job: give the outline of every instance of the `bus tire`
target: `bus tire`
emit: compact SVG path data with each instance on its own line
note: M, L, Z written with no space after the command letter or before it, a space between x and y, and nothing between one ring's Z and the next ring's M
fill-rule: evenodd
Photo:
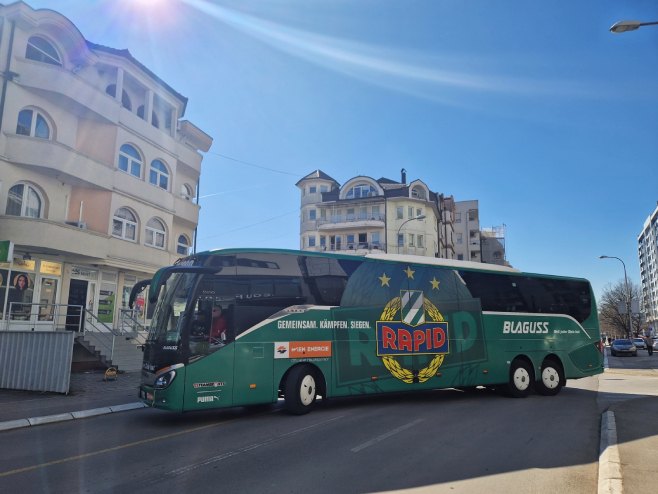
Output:
M558 394L564 385L564 375L561 364L556 359L549 358L544 361L541 368L541 373L536 383L536 388L539 393L546 396L553 396Z
M526 361L519 359L513 361L510 369L509 380L506 391L509 396L516 398L524 398L528 396L532 388L533 378L533 373L532 368Z
M300 415L310 412L315 403L317 395L318 378L313 368L309 365L298 365L290 370L285 382L285 391L284 395L285 403L285 408L290 414Z

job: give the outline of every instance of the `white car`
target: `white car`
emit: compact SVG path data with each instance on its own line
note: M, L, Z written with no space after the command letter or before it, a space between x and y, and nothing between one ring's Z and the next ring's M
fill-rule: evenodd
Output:
M644 339L639 337L637 338L632 338L632 341L634 345L635 345L637 349L647 349L647 346Z

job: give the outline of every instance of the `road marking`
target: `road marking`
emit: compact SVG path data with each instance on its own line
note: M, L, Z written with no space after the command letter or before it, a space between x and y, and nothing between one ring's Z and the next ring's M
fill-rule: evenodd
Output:
M418 419L414 421L401 426L388 432L376 437L371 440L364 443L351 449L352 453L356 453L360 451L384 440L394 435L404 431L424 421L424 419Z
M26 467L19 468L0 473L0 478L31 471L59 464L66 463L125 449L146 444L153 442L171 438L223 425L238 419L227 420L227 421L198 427L177 432L154 437L100 450L69 457L59 459Z
M209 458L201 462L178 468L167 473L164 475L171 476L178 476L208 465L217 462L269 445L298 434L343 418L343 416L339 416L292 431L272 438L268 440L253 444Z

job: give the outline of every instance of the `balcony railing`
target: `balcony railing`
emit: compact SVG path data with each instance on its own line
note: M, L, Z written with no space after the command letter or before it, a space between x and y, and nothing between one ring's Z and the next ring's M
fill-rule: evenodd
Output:
M331 224L362 222L372 221L383 222L385 221L385 214L376 214L362 215L334 215L329 218L323 218L316 220L318 226L322 225Z

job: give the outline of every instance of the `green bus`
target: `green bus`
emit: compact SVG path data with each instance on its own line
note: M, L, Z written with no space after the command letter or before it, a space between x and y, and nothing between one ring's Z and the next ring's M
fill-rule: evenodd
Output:
M583 279L523 273L513 268L488 264L392 254L343 255L270 249L223 249L194 254L158 271L150 281L149 299L155 306L144 354L140 399L149 406L178 412L271 403L283 398L287 410L295 414L307 413L320 398L444 388L496 387L515 397L526 397L533 389L543 395L556 395L568 380L590 376L603 372L603 355L595 301L589 282Z

